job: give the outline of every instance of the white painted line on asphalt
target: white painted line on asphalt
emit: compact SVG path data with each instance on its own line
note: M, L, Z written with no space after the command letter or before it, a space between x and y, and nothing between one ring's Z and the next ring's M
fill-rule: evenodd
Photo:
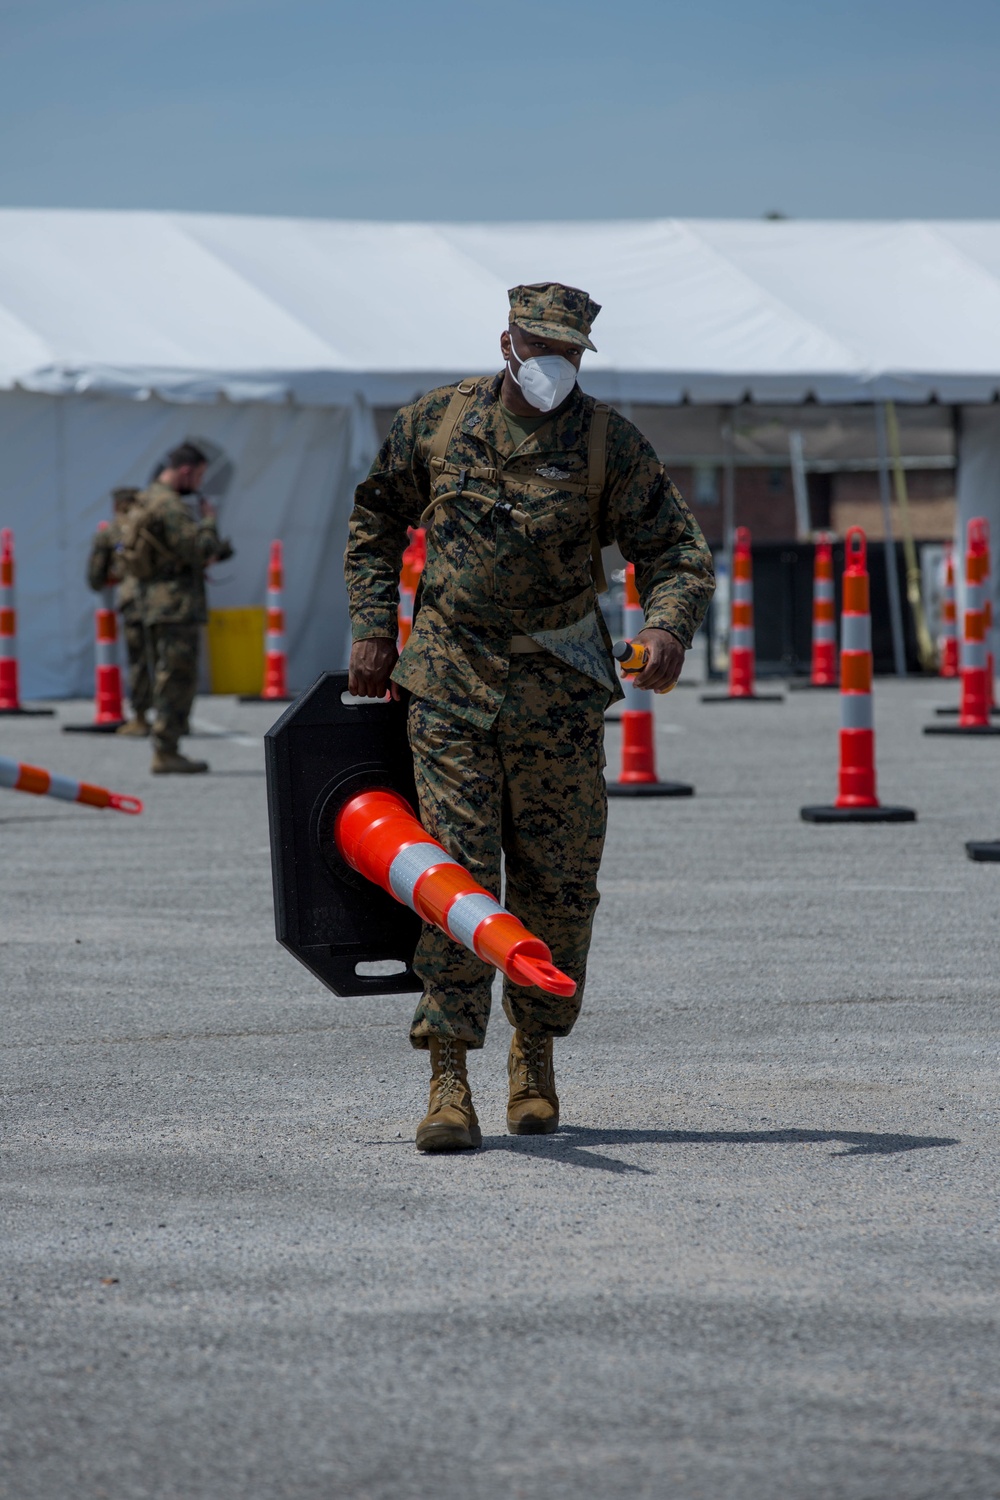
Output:
M251 737L235 731L228 730L224 727L199 717L193 717L190 722L193 728L207 736L227 739L234 743L244 746L256 748L262 745L262 737Z

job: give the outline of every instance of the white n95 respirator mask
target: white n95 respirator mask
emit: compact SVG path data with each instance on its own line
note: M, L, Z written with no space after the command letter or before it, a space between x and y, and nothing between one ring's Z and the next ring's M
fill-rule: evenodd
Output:
M522 360L516 373L508 360L508 366L512 377L529 403L541 412L549 412L563 402L575 386L578 376L577 368L568 359L558 355L546 355ZM512 351L515 359L519 358L510 333Z

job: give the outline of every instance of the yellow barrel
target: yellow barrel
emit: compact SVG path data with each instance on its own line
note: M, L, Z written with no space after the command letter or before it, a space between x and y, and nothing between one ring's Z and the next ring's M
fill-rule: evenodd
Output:
M260 693L263 687L265 610L260 606L209 610L207 632L211 693L230 695L251 695Z

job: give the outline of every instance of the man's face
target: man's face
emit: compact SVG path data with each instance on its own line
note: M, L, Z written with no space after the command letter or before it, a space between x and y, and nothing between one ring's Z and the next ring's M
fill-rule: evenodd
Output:
M176 471L178 494L185 495L196 493L200 490L207 468L207 463L194 466L186 465L179 467Z
M543 338L513 325L501 335L501 349L505 362L510 359L512 355L516 366L530 358L548 355L558 355L569 361L578 370L584 351L579 345Z

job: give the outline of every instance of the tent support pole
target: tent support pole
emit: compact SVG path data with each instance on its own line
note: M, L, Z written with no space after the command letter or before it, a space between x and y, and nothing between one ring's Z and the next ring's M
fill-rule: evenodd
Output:
M874 409L878 457L879 491L885 535L884 550L895 672L898 677L906 678L906 661L900 593L891 515L890 482L890 468L884 403L875 403Z

